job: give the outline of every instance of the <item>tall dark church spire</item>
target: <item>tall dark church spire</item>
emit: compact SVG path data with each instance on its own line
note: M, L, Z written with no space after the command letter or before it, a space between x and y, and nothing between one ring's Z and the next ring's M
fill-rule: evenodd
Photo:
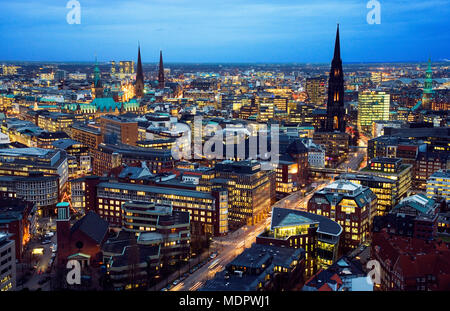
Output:
M337 28L335 43L334 58L334 59L338 60L342 59L340 57L340 44L339 29L339 25L338 23Z
M164 69L163 62L162 51L160 51L160 60L159 65L158 82L158 88L162 89L166 86L165 85Z
M334 55L331 66L330 74L329 76L328 93L327 110L326 131L331 132L338 131L344 133L346 128L345 119L344 94L344 80L342 66L342 62L340 54L340 48L339 25L337 27L335 46Z
M137 70L136 75L135 92L135 96L139 98L142 98L144 95L144 78L142 64L140 50L140 43L138 46L138 53Z

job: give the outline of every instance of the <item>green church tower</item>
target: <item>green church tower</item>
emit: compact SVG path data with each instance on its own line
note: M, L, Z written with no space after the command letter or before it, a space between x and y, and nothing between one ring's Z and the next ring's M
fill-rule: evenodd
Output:
M422 108L427 110L431 110L432 108L433 96L432 75L431 63L431 59L429 59L428 64L428 68L426 72L426 76L425 80L424 85L422 100Z

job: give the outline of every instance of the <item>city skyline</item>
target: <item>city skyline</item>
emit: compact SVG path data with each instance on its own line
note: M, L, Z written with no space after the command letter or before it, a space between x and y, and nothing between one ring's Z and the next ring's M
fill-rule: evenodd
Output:
M100 63L115 59L134 59L138 41L141 43L143 63L157 58L158 51L163 49L167 63L327 63L334 49L329 43L334 38L334 30L338 22L341 26L341 39L344 43L341 57L345 63L400 62L424 62L430 57L435 61L448 61L449 35L444 32L450 1L437 0L424 3L417 1L398 1L394 3L381 2L381 24L368 25L366 17L370 10L366 8L366 1L326 1L316 4L263 1L248 1L244 4L195 1L194 3L179 0L169 1L154 1L150 3L114 1L106 6L104 1L81 2L81 24L69 25L65 19L69 11L63 3L50 0L38 4L21 2L6 3L2 0L1 31L0 39L7 43L0 53L0 59L4 61L91 62L97 54Z

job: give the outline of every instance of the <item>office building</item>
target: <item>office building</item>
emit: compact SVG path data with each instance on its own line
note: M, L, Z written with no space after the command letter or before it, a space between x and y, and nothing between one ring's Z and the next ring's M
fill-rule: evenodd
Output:
M291 290L302 285L303 277L304 252L302 248L297 249L285 248L267 245L254 244L249 248L245 249L244 252L235 258L227 265L223 271L217 273L213 279L206 282L200 289L200 291L274 291Z
M71 138L76 141L78 141L84 145L89 147L92 150L97 148L99 144L103 142L103 137L100 129L98 128L87 125L80 123L73 123L71 130Z
M397 197L399 199L403 198L407 195L411 188L412 180L412 166L408 164L403 164L403 160L396 158L377 157L369 160L369 165L359 171L363 174L366 174L378 176L378 177L390 179L396 182L395 189L396 187Z
M306 80L305 86L305 90L308 96L308 99L310 103L314 104L317 109L317 107L321 107L325 104L326 94L325 96L326 90L326 77L324 76L320 76L316 77L308 78Z
M267 171L261 170L261 165L258 161L251 160L236 162L227 160L216 164L215 168L216 176L211 183L228 190L228 219L230 227L235 228L245 225L253 225L261 221L270 210L270 208L275 199L275 176L273 171Z
M313 142L318 145L322 145L325 149L325 166L328 167L335 168L347 158L349 150L349 143L350 135L346 133L336 132L315 132L313 138Z
M439 170L431 175L427 181L426 188L426 194L429 199L435 196L441 197L448 203L450 200L450 170Z
M334 221L324 216L302 211L274 207L272 211L271 225L264 232L257 236L256 241L257 244L272 245L289 248L301 248L305 250L305 276L310 276L320 269L328 267L335 262L338 257L340 236L342 233L342 227Z
M0 149L0 175L30 176L30 172L36 171L44 173L45 176L54 175L59 176L58 186L61 191L64 188L68 179L68 166L67 155L64 151L51 149L29 148L16 148L14 149Z
M308 212L327 217L336 222L343 228L340 247L343 254L355 249L360 245L369 241L373 218L376 214L377 210L377 197L369 188L354 184L348 181L335 181L321 190L315 192L307 204L307 208Z
M372 129L374 121L389 121L390 111L390 95L385 92L380 91L376 90L372 91L368 90L359 93L358 100L358 128L363 131L370 133Z
M37 224L37 220L36 205L30 202L25 201L21 199L8 197L4 193L0 193L0 232L5 232L10 234L10 240L13 240L15 244L15 255L17 260L22 261L25 247L36 232Z
M355 184L359 184L363 186L371 189L373 193L377 196L377 215L380 216L387 214L390 210L400 202L401 198L398 194L397 183L395 180L374 175L362 174L354 174L346 173L340 175L336 177L336 180L346 180L351 182Z
M135 146L138 139L138 125L137 121L130 120L119 116L106 115L108 116L102 116L99 121L100 125L101 132L104 138L104 141L111 144L115 144L120 143Z
M10 235L0 231L0 292L9 291L16 291L16 263L15 248L15 244L14 240L9 240Z

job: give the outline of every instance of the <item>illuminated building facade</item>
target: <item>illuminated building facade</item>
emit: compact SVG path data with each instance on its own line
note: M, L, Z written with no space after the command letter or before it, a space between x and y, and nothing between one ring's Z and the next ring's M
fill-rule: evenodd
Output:
M444 198L447 203L450 201L450 169L440 170L434 173L428 178L426 186L426 194L429 199L435 196Z
M348 155L349 149L349 143L350 135L346 133L334 132L315 132L313 138L313 142L318 145L322 145L325 149L325 167L336 167L346 159Z
M122 204L131 201L141 201L153 203L159 205L171 202L174 211L190 212L191 234L198 236L214 236L225 235L228 231L228 197L226 191L219 189L207 192L186 189L182 189L167 185L163 186L127 183L121 182L108 182L98 177L87 177L72 181L72 201L76 202L80 205L84 205L84 209L94 211L107 221L114 227L122 227L123 212L122 208Z
M362 130L366 132L371 132L374 121L389 121L390 103L390 95L385 92L377 91L364 91L359 93L358 98L358 127Z
M46 111L39 114L37 118L37 123L36 125L45 130L49 132L67 131L68 128L71 127L75 120L74 116L72 114L60 113L50 112Z
M16 263L15 248L15 244L14 240L9 240L10 236L6 233L0 232L0 292L9 291L16 291Z
M123 163L127 165L133 165L145 162L147 166L153 174L161 171L175 167L175 161L170 150L135 147L126 145L118 145L102 144L99 145L98 149L91 151L93 170L93 174L101 176L109 172L114 168L119 166Z
M236 162L227 160L216 164L215 168L216 174L216 178L210 181L214 184L219 185L228 190L228 219L230 227L235 228L245 225L253 225L261 221L268 212L275 200L275 173L272 171L267 171L261 170L261 163L251 160Z
M403 164L402 159L394 158L379 157L369 160L368 166L362 169L360 173L374 175L380 177L390 179L396 182L396 186L397 198L399 199L403 198L407 195L411 188L412 180L412 166L408 164Z
M51 149L29 148L17 148L15 149L0 149L0 175L29 176L31 172L35 171L44 173L44 175L55 175L59 176L59 186L60 190L65 188L68 177L68 170L67 155L64 151Z
M2 190L0 204L0 232L5 232L11 234L10 239L14 240L16 259L22 262L25 247L28 243L33 235L35 234L37 221L36 206L34 203L13 197L4 196L3 188Z
M105 141L113 144L120 143L135 146L138 139L138 125L137 121L134 121L118 116L107 115L109 116L102 116L99 121L100 125L101 132L103 136Z
M338 255L339 242L342 231L342 227L334 221L324 216L319 215L302 211L274 207L272 211L272 218L270 228L257 236L256 243L266 245L272 245L289 248L301 248L306 251L305 260L305 275L309 276L315 273L318 269L327 267L334 263Z
M347 180L355 184L359 184L366 187L370 188L377 197L377 215L380 216L384 215L390 211L401 199L398 195L397 185L396 181L388 178L385 178L373 175L361 174L350 174L342 174L335 178L338 180Z
M0 189L1 193L6 193L11 194L10 197L19 198L36 205L36 211L41 216L47 216L55 214L55 207L58 201L60 192L59 190L58 183L59 179L57 175L46 176L41 172L30 172L29 174L22 176L0 176Z
M308 171L309 167L308 154L308 150L301 139L297 138L288 144L287 148L284 148L284 144L280 144L280 157L278 166L276 169L276 189L277 197L280 198L302 189L308 182Z
M254 100L254 104L257 108L258 120L260 122L266 122L274 118L274 95L271 93L265 93L259 92L261 93L256 94L253 99Z
M325 102L326 96L326 77L324 76L320 76L318 77L306 78L305 89L308 96L308 100L317 107L323 107Z
M189 212L173 211L171 205L157 205L145 202L131 201L123 204L124 218L123 229L115 236L107 240L102 248L104 261L115 289L129 289L134 285L130 285L131 274L137 274L136 280L131 281L141 287L146 286L150 277L157 274L159 269L166 265L172 265L182 260L187 260L190 256L190 229ZM134 271L129 259L131 254L130 249L136 247L138 255L133 258L135 265ZM135 244L130 241L135 238Z
M422 100L422 108L424 109L431 110L433 107L433 99L434 95L433 88L432 71L431 66L431 58L428 62L428 68L426 72L425 84L424 84Z
M99 144L103 142L103 137L100 129L98 128L83 124L75 123L71 129L71 136L73 140L78 141L84 145L89 147L92 150L97 148Z
M440 210L440 204L433 199L429 198L422 194L418 194L404 198L386 215L379 217L375 217L373 231L378 232L385 230L390 234L392 234L426 240L432 240L436 238L437 234L439 212Z
M307 208L308 212L324 216L338 223L343 229L340 247L343 254L357 248L361 244L369 241L373 218L376 214L377 210L377 197L369 188L354 184L348 181L336 181L315 193L307 203Z

